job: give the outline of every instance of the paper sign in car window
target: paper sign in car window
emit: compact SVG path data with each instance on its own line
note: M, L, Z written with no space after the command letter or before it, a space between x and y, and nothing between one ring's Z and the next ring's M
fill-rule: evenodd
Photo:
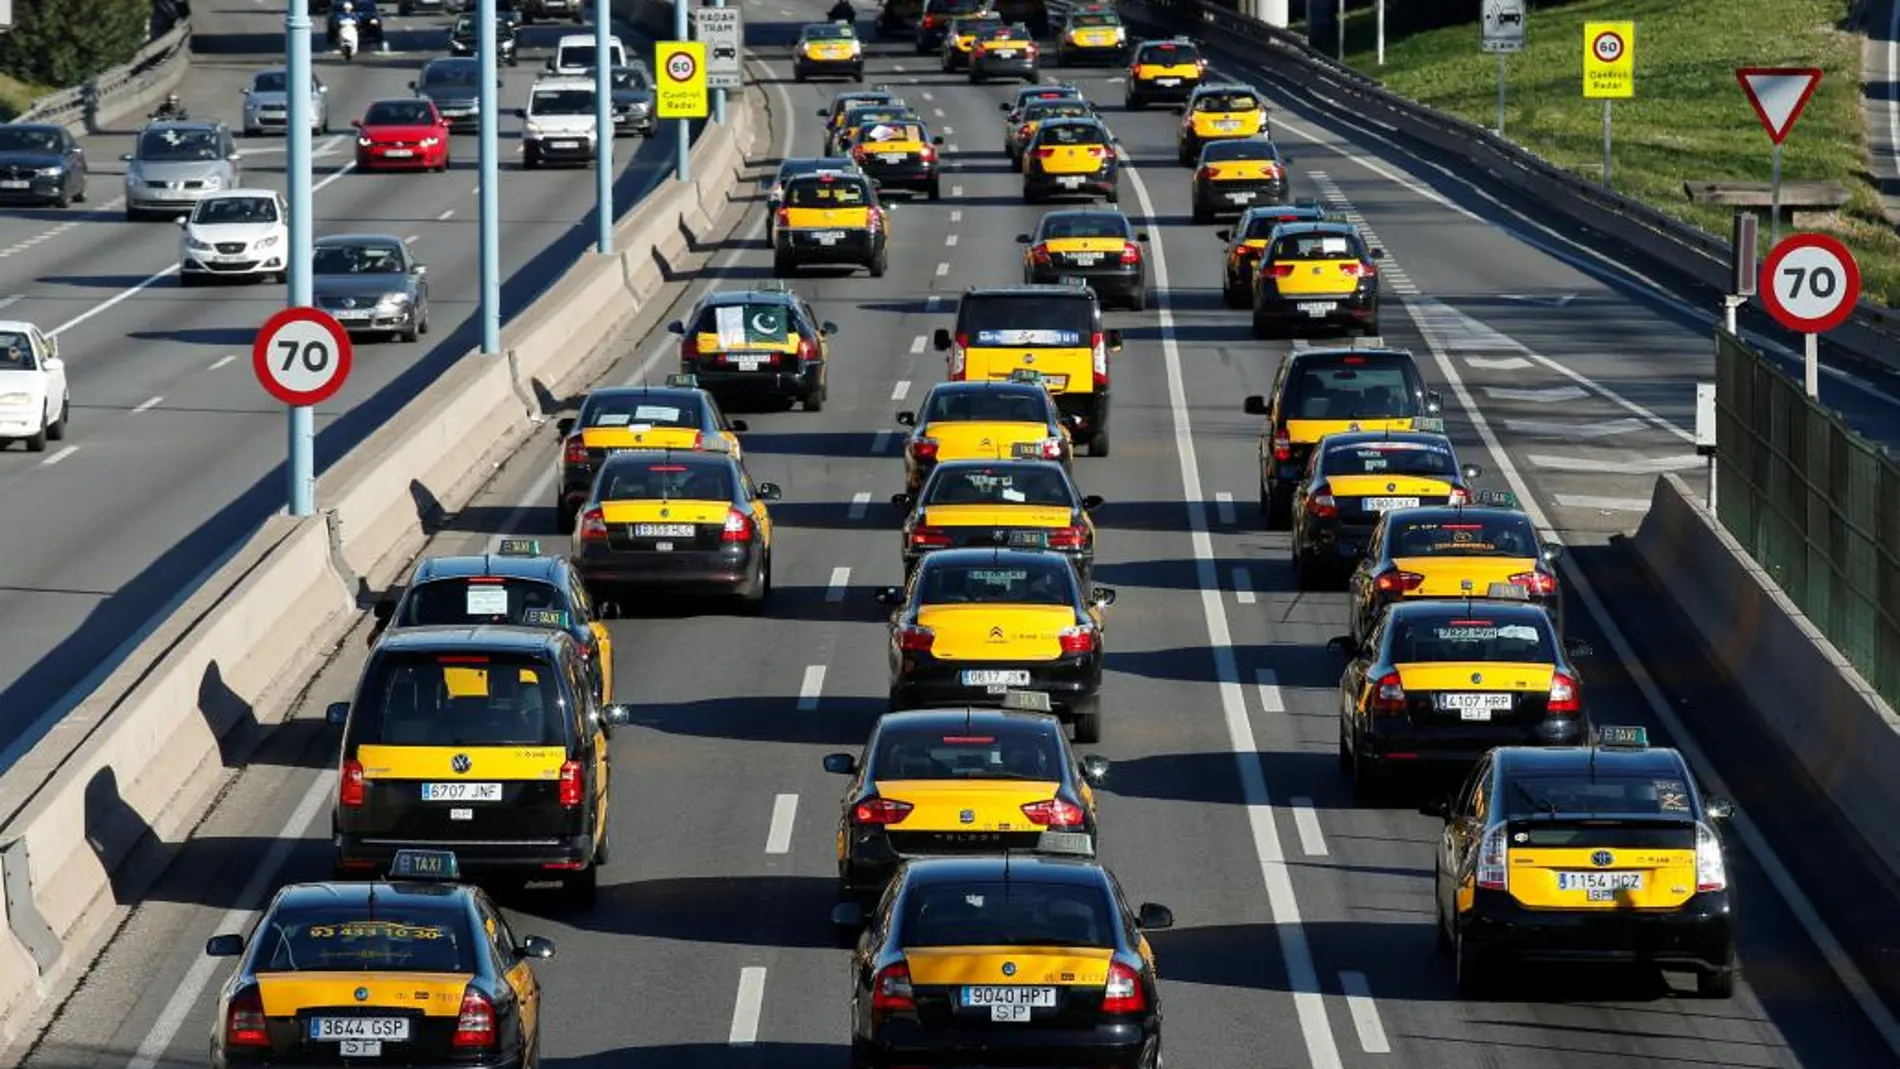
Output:
M1485 642L1495 640L1499 635L1498 629L1493 627L1442 627L1435 629L1435 636L1439 641L1454 642Z
M1523 625L1507 625L1498 630L1499 637L1508 640L1530 643L1536 643L1539 637L1537 630L1533 626Z
M1008 585L1014 583L1027 581L1029 574L1026 570L973 570L968 573L971 580L978 582L985 582L1000 585Z
M745 347L747 338L746 334L744 310L741 306L726 306L715 309L715 329L721 349L736 349Z
M482 584L472 584L465 589L465 611L472 616L505 615L508 611L508 592L505 586Z
M1080 335L1076 331L1045 329L979 330L976 343L981 346L1075 346L1081 343Z
M678 425L681 420L682 410L677 407L646 405L638 405L633 415L633 419L649 424Z
M602 412L592 423L597 426L609 427L614 426L624 426L629 422L631 415L625 412Z
M1346 256L1351 254L1351 244L1346 238L1324 238L1320 244L1320 251L1323 255L1334 256Z

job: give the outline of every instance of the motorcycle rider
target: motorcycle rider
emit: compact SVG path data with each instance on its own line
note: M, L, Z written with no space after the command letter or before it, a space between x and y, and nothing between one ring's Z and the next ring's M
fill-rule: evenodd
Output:
M149 118L156 120L188 120L188 113L176 93L171 93L157 109L150 113Z
M347 59L352 58L358 46L358 19L355 13L354 4L348 0L341 5L341 11L336 21L336 33L339 47Z
M827 17L830 21L851 23L856 21L856 11L848 0L838 0L827 12Z

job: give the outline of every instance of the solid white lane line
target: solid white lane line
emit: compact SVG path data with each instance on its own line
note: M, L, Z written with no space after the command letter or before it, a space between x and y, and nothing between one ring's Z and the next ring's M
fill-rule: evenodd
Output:
M814 711L818 706L826 670L825 665L811 665L806 668L798 697L797 707L800 712Z
M848 513L848 518L854 520L862 519L866 514L872 495L868 492L856 492L853 497Z
M224 367L234 362L237 358L235 354L229 354L220 358L207 368L208 371L215 371Z
M1258 669L1255 674L1258 697L1264 713L1272 714L1285 713L1284 703L1275 672L1270 669Z
M452 217L455 213L455 209L449 209L440 213L437 217L437 221L445 221Z
M412 244L419 239L419 235L412 235L414 234L403 237L403 244Z
M1172 308L1165 246L1158 243L1152 249L1158 322L1177 457L1182 478L1201 603L1225 721L1271 917L1277 927L1278 943L1311 1069L1341 1069L1342 1065L1273 811L1272 801L1249 716L1216 568ZM1152 219L1158 215L1138 169L1127 172L1143 214Z
M911 380L900 380L895 385L891 395L890 400L895 401L902 401L906 399L911 389Z
M834 603L843 601L849 582L851 568L847 566L839 566L833 568L827 590L826 601Z
M79 447L75 445L69 445L62 448L41 461L41 466L52 466L58 464L78 451Z
M889 430L879 430L874 436L870 452L874 455L882 455L887 451L892 435Z
M1234 589L1238 603L1245 605L1250 605L1256 603L1256 596L1252 587L1250 574L1247 567L1234 567L1232 575Z
M730 1046L752 1046L756 1041L762 1005L767 969L761 966L748 966L741 969L738 988L728 1041Z
M1346 996L1348 1011L1362 1048L1367 1054L1387 1054L1391 1050L1365 975L1356 971L1341 971L1339 977Z
M0 299L0 308L4 308L9 307L24 299L25 295L19 294L13 294Z
M130 410L134 413L139 413L147 411L160 404L163 400L163 396L154 396Z
M781 793L776 795L770 822L765 853L782 855L788 853L798 804L798 794Z
M918 355L923 353L926 347L928 339L924 336L920 335L913 338L910 348L911 355Z
M1312 800L1304 797L1292 797L1290 800L1295 827L1304 853L1309 856L1325 856L1329 854Z
M240 903L260 902L267 891L277 885L279 872L292 850L298 846L322 807L332 799L335 781L334 772L320 772L282 828L270 841L270 846L237 897ZM223 964L221 959L201 956L195 959L152 1025L151 1030L126 1064L126 1069L154 1069L194 1009L197 1000ZM243 934L256 911L242 906L224 912L213 932Z
M947 276L951 267L948 262L941 262L936 265L935 275L939 277Z
M958 245L959 241L959 235L952 233L946 236L945 243L946 247L954 247Z
M1220 524L1224 526L1233 526L1236 522L1233 496L1230 492L1218 491L1215 496L1217 516Z

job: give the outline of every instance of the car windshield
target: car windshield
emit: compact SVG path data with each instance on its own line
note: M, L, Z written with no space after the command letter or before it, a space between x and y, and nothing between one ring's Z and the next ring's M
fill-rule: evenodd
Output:
M807 178L792 182L786 192L786 205L796 208L831 208L862 207L870 201L869 187L861 180L848 178L816 180Z
M0 370L37 370L38 366L29 339L21 333L0 330Z
M287 73L282 70L260 72L255 76L252 86L254 92L271 93L281 93L286 91L287 83Z
M474 37L477 32L477 22L475 16L466 14L458 17L452 30L453 35L459 37Z
M193 222L200 224L257 224L279 222L279 216L275 201L268 197L247 197L210 198L199 202Z
M623 90L642 91L650 89L650 81L644 68L636 67L618 67L609 72L612 88Z
M260 973L311 972L396 972L465 974L477 971L473 934L464 928L462 910L418 909L378 901L375 905L280 911L269 916L253 938L257 945L253 969Z
M459 577L433 580L414 586L403 600L396 625L402 627L487 624L529 626L558 629L569 625L566 601L557 587L541 580L507 577Z
M1244 238L1250 240L1261 240L1270 237L1274 229L1283 223L1288 222L1316 219L1319 213L1315 210L1289 207L1282 211L1269 210L1249 212L1244 230Z
M1689 784L1682 778L1666 774L1658 776L1579 772L1512 776L1498 800L1508 819L1530 818L1540 814L1634 815L1691 818L1695 812ZM1605 845L1590 841L1584 828L1569 828L1564 842L1543 842L1538 845ZM1693 842L1685 839L1682 848L1691 848Z
M1393 620L1388 659L1394 664L1457 662L1507 662L1553 664L1557 654L1547 617L1513 614L1508 620L1483 617L1460 618L1441 614Z
M394 746L564 746L567 739L558 671L543 661L515 655L398 652L376 658L352 711L352 743Z
M57 153L62 151L62 140L58 132L52 130L27 128L9 129L0 125L0 152L25 153Z
M1401 442L1373 442L1326 447L1320 469L1322 474L1328 476L1376 475L1381 476L1448 477L1457 471L1450 448L1421 442L1405 441ZM1384 402L1370 397L1365 401L1369 406Z
M169 127L144 131L139 138L136 157L140 162L191 162L214 161L223 158L222 136L211 130ZM0 150L4 150L4 144L0 141Z
M1116 27L1122 24L1118 15L1106 12L1091 12L1073 15L1070 20L1072 26L1083 28L1098 27Z
M1050 145L1079 146L1106 145L1107 139L1105 131L1097 125L1090 123L1066 122L1043 125L1038 131L1037 140L1038 147Z
M1085 213L1062 213L1046 216L1041 227L1041 240L1073 238L1108 238L1125 239L1129 236L1127 220L1119 214L1102 212Z
M601 501L671 500L731 502L736 498L733 471L727 465L694 461L639 461L610 465L602 476L596 497Z
M587 428L668 427L695 429L703 425L699 398L687 394L652 396L641 394L630 394L590 398L580 416L580 427Z
M1289 386L1286 407L1289 418L1309 420L1346 420L1358 418L1408 418L1418 415L1418 400L1412 380L1400 358L1383 358L1367 355L1324 364L1302 364Z
M807 25L802 32L802 36L809 41L838 40L855 40L855 31L851 26L840 23Z
M1105 891L1094 883L1043 883L1019 879L1007 881L958 882L911 887L905 897L899 937L903 947L1010 946L1113 947L1118 920Z
M1049 418L1047 394L1039 388L1033 390L1012 388L1008 389L955 389L935 391L929 401L924 414L926 423L979 421L1047 424Z
M1195 105L1195 111L1223 113L1249 111L1260 108L1259 98L1251 92L1209 92L1198 96Z
M1093 303L1084 297L1066 297L1054 299L1047 293L1025 294L977 294L964 297L959 317L959 331L969 337L967 344L983 347L1077 347L1089 345L1094 329Z
M438 63L425 66L420 84L426 87L476 87L479 81L479 67L472 63Z
M535 91L532 95L529 112L534 116L567 115L593 116L595 93L590 89L573 88Z
M1214 141L1205 147L1202 158L1206 162L1221 162L1247 160L1277 161L1279 157L1277 147L1270 142L1247 139Z
M880 731L867 775L870 780L1011 779L1045 781L1061 781L1064 758L1062 747L1053 732L1013 724L1003 729L987 726L978 731L902 729Z
M355 244L318 245L313 252L313 273L320 275L370 274L396 275L404 272L402 248L399 243L361 243Z
M922 605L987 604L1072 605L1076 602L1074 571L1066 560L1028 560L947 562L928 557L918 580L917 601Z
M373 102L364 114L363 122L365 126L424 126L433 124L437 121L432 108L426 101L414 100L392 100Z
M1401 521L1389 522L1387 537L1394 558L1438 556L1498 556L1523 558L1537 555L1541 546L1528 517L1518 514L1502 517L1486 517L1474 512L1465 512L1460 521L1451 523Z
M990 467L940 467L935 470L923 494L925 506L964 505L1021 505L1073 507L1074 498L1060 468L1035 463Z

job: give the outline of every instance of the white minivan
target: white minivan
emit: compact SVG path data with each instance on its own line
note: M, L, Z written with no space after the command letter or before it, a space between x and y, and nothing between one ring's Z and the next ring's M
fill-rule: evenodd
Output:
M547 68L549 72L563 76L581 76L592 70L596 64L596 40L594 34L569 34L561 37L553 55L548 61ZM609 50L612 56L611 67L623 67L627 65L626 52L619 37L609 37Z

